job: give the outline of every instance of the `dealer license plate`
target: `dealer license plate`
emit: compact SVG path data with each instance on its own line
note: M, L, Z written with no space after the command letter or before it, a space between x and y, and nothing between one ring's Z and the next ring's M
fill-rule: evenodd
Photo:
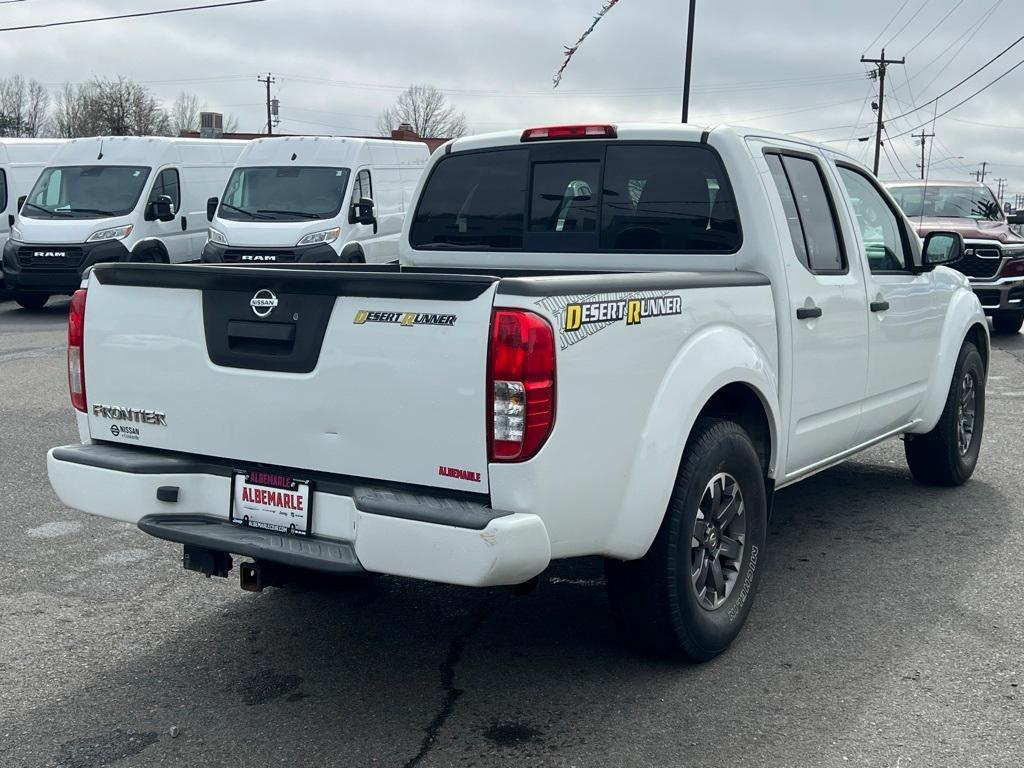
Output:
M234 476L230 514L230 521L241 525L295 535L309 535L310 529L312 493L310 482L283 475L262 471L252 470L247 472L236 472Z

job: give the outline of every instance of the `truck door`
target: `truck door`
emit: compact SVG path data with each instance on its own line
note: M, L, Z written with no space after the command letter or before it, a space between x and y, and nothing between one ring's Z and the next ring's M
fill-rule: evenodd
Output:
M858 246L868 270L866 277L870 314L868 379L859 442L868 441L905 426L912 420L928 385L928 378L937 354L946 301L936 292L932 274L914 274L914 244L899 212L880 190L877 183L854 166L838 164L838 172L846 192L846 204L857 225Z
M148 232L146 236L153 236L159 238L167 250L170 263L178 263L200 258L200 253L190 254L190 239L187 231L187 222L186 215L182 208L181 182L179 172L175 167L161 169L154 180L145 211ZM163 195L171 198L174 217L169 221L160 221L152 216L150 204Z
M791 428L786 466L787 478L821 463L854 446L866 387L868 348L867 307L860 261L847 255L830 184L819 157L801 152L765 150L765 156L777 194L776 213L788 223L788 236L781 232L787 279L789 324L792 330Z

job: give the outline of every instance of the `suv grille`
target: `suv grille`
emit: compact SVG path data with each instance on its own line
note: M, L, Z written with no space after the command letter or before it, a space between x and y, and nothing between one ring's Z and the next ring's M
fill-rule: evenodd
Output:
M992 278L998 273L1002 260L1001 250L997 247L978 247L968 246L963 259L950 265L955 269L970 277L981 278Z
M19 264L23 267L30 267L36 270L45 270L49 268L60 269L79 266L83 259L83 249L79 247L70 247L65 245L41 246L20 247L17 256Z
M288 249L244 249L235 248L225 250L223 258L225 262L242 263L285 262L294 262L296 258L295 251Z

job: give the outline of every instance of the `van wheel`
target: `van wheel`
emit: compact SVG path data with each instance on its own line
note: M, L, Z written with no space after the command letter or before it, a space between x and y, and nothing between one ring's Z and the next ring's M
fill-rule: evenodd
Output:
M24 309L34 311L42 309L46 304L50 298L50 294L44 293L15 293L14 298L15 302Z
M1024 312L1020 311L1003 311L992 314L992 322L994 331L1003 334L1015 334L1019 332L1024 324Z
M978 461L983 433L985 410L985 373L983 361L975 345L968 341L962 345L944 408L936 426L925 435L907 435L904 444L906 458L913 477L923 485L958 486L971 477Z
M155 248L149 248L138 253L133 253L130 258L130 262L135 263L167 263L161 252Z
M758 561L765 544L767 508L765 484L760 461L748 434L735 422L705 418L698 421L683 458L662 525L649 551L642 559L627 562L611 560L605 562L607 588L616 628L623 640L633 648L691 662L704 662L723 652L738 635L748 615L760 576Z

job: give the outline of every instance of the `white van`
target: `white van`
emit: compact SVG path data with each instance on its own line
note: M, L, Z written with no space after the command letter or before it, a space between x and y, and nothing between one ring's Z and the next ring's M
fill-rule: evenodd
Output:
M97 137L68 140L54 155L21 206L3 252L3 277L19 304L27 308L42 308L51 294L71 294L78 288L84 269L98 262L139 261L174 263L199 260L206 237L205 204L208 197L221 190L246 142L158 137Z
M279 137L253 140L242 152L226 186L222 200L210 199L208 213L211 225L202 261L248 264L270 262L385 262L397 259L399 236L412 194L430 154L426 146L418 142L332 137Z
M19 198L28 194L40 174L56 152L67 141L62 139L36 139L2 138L0 142L0 250L7 241L10 228L14 223Z

